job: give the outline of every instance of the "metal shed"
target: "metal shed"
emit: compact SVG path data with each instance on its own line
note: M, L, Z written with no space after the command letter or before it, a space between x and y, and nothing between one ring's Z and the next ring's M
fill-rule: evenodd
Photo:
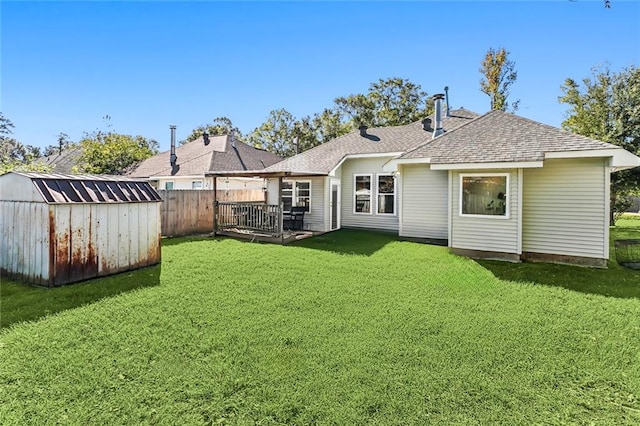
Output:
M159 263L161 256L161 221L160 210L161 198L148 182L111 176L81 176L53 174L11 172L0 177L0 266L2 275L23 281L52 287L138 268Z

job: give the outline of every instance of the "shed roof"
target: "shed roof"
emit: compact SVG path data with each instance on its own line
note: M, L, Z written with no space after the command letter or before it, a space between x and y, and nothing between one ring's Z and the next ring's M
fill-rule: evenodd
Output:
M49 204L62 203L121 203L154 202L162 201L159 195L148 182L117 176L77 175L53 174L22 172L11 172L15 174L30 179L45 202Z

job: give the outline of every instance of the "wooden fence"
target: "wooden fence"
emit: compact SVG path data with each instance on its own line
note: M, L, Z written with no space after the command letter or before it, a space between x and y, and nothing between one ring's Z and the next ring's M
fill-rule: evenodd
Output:
M162 198L161 213L161 236L179 236L213 232L213 212L214 190L159 190L158 192ZM217 190L215 198L219 201L249 201L264 202L264 192L260 190Z

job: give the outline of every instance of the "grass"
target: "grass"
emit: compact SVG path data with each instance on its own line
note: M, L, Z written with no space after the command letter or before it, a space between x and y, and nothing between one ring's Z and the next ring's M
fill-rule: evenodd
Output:
M626 215L617 221L616 227L611 228L610 260L606 269L583 268L565 265L556 265L540 263L530 263L512 264L496 261L478 261L481 265L491 271L498 277L504 280L519 282L523 281L566 288L575 291L586 293L625 298L640 298L640 270L632 270L619 265L616 261L614 241L618 239L640 239L640 215Z
M163 245L163 263L158 285L143 286L32 321L15 323L0 332L0 417L2 425L49 424L462 424L639 424L640 418L640 302L631 283L619 297L604 297L596 291L569 291L562 285L542 285L495 277L494 272L472 260L450 254L446 248L398 241L388 235L345 230L309 239L292 246L265 245L225 239L174 239ZM121 282L138 281L145 270L117 277ZM34 289L44 299L61 290ZM600 274L608 271L571 267L572 272L587 271ZM89 286L100 286L104 280L95 280ZM3 317L6 308L3 282Z

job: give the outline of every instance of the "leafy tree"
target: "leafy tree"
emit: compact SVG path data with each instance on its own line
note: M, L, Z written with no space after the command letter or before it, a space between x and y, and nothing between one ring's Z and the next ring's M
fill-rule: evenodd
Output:
M179 142L181 144L185 144L194 140L202 136L205 130L208 132L209 136L214 136L227 135L233 132L237 138L241 139L243 138L242 133L232 122L228 117L216 117L211 124L203 125L195 128L189 136L184 140Z
M40 156L40 148L29 145L24 145L12 137L14 124L0 112L0 174L4 174L12 170L21 171L38 171L45 172L50 171L53 167L33 161Z
M335 108L331 109L324 109L322 113L316 114L314 115L310 126L315 130L316 139L318 144L324 143L336 138L347 133L352 130L351 124L344 121L342 113Z
M480 82L480 90L491 98L491 110L499 110L506 111L510 109L514 112L518 109L519 99L510 105L507 100L509 93L509 89L517 79L517 73L515 70L515 62L509 59L509 52L504 48L500 48L496 50L490 48L485 55L479 70L483 76Z
M423 118L434 108L428 101L427 94L421 90L420 86L412 83L408 80L399 78L390 78L385 80L381 79L371 84L367 94L356 94L335 98L333 108L326 108L320 113L298 119L284 109L275 110L271 112L266 122L249 134L248 139L250 143L283 156L289 156L306 150L352 131L363 124L369 126L389 126L407 124Z
M362 125L371 126L376 126L374 110L375 106L373 101L369 96L362 94L354 94L346 97L339 97L334 100L335 108L340 112L343 117L349 117L348 123L346 123L350 131Z
M141 161L158 153L159 147L157 141L140 136L133 136L120 134L112 132L107 133L98 132L91 134L87 134L79 143L82 153L79 159L79 165L73 169L79 173L119 175L125 173L128 169Z
M0 137L4 138L12 134L13 133L12 129L14 128L14 125L11 121L11 120L5 117L4 116L2 112L0 112Z
M398 78L390 78L386 80L381 79L377 82L371 84L369 91L369 96L375 105L374 110L374 121L377 126L394 126L412 123L425 117L427 104L426 102L427 96L426 92L422 91L420 86L404 79Z
M58 145L50 145L45 148L43 154L45 156L59 155L64 151L76 145L73 141L71 141L66 133L60 132L57 137Z
M413 83L406 79L394 77L379 80L370 84L367 94L358 94L336 98L334 102L336 110L340 112L344 117L348 117L346 125L350 130L362 125L381 127L382 126L394 126L412 123L428 115L430 109L427 100L427 93L421 90L420 85Z
M559 101L569 106L566 119L562 123L563 128L573 132L617 145L636 155L640 155L640 68L632 66L617 73L612 71L607 67L597 67L592 69L592 76L583 79L582 85L569 77L561 87L563 95L559 97ZM640 167L613 173L611 179L611 222L615 225L615 220L624 209L630 194L637 194L640 190Z
M296 137L295 126L296 120L293 115L284 109L270 111L267 121L251 132L247 138L249 143L284 157L295 155L298 150L294 144L294 138Z

